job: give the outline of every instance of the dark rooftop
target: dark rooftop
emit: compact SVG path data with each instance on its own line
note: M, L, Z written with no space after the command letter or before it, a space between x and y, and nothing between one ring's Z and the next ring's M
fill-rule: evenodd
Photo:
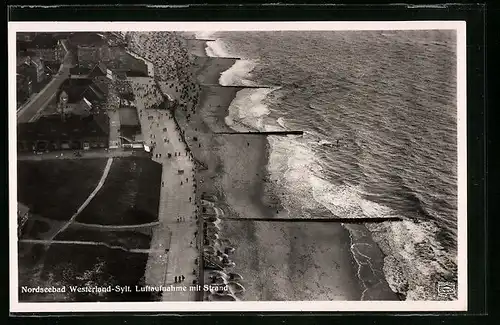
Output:
M93 77L106 76L106 66L102 63L98 63L93 66L82 66L82 65L75 67L70 68L70 73L73 75L88 75L89 77Z
M74 67L70 68L70 74L73 75L88 75L92 69L90 68L78 66L76 67Z
M55 49L58 43L58 39L49 34L38 34L30 41L18 41L17 43L18 47L18 51L25 51L25 50L38 48L39 49Z
M82 117L77 115L69 114L63 122L59 114L50 115L41 117L33 123L18 123L18 140L67 140L92 136L93 137L107 137L109 133L109 120L106 112Z
M69 38L70 42L74 45L91 46L101 46L107 43L106 42L102 37L97 34L99 33L91 32L74 32Z
M92 102L101 102L105 100L105 93L94 83L92 79L84 78L80 78L76 79L67 79L64 81L56 95L58 100L61 93L64 91L68 94L68 103L76 103L82 100L84 96L88 100Z
M24 63L17 66L16 71L17 74L20 75L26 76L31 75L34 73L36 74L36 68L34 65L26 64L28 63Z
M120 125L129 126L139 126L140 124L136 108L132 107L122 107L118 110L120 119Z
M57 73L61 65L60 63L56 62L44 62L46 69L50 71L52 73Z
M97 77L95 77L92 79L95 85L98 89L100 91L101 91L106 97L109 91L110 81L107 77L99 76Z

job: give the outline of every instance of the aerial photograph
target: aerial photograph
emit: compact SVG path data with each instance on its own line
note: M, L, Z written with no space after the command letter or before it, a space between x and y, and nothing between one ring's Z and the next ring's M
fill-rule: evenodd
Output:
M88 302L229 301L448 301L458 300L457 223L457 31L449 29L422 30L216 31L16 32L17 257L19 302Z

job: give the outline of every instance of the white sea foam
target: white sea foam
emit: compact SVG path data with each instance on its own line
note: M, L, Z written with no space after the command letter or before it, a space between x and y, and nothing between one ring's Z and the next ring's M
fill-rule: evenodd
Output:
M277 120L278 125L282 127L282 128L286 130L287 129L285 121L283 117L279 117Z
M314 163L315 158L311 148L300 144L297 137L293 136L285 137L275 137L268 137L270 147L269 156L269 162L267 168L272 182L284 195L279 195L286 210L295 214L299 211L303 216L303 212L307 209L315 209L318 205L311 196L311 188L309 181L312 174L311 167Z
M210 39L213 35L216 32L212 31L200 31L193 33L195 34L195 38L200 39Z
M431 222L415 222L407 220L400 222L389 222L378 224L367 224L368 228L372 233L375 240L386 256L384 260L384 273L389 285L393 291L405 294L407 300L440 300L437 290L438 282L446 278L453 279L452 275L456 264L456 258L451 258L449 253L440 245L436 238L438 230L437 226Z
M206 44L205 51L207 56L212 57L229 57L230 55L227 46L219 39L214 40L216 41L207 41Z
M250 80L251 76L251 72L256 66L257 62L252 60L236 60L232 67L228 69L222 73L219 79L219 84L223 86L235 86L233 85L242 86L253 86L256 84Z
M321 141L317 144L322 145L331 145L332 143L326 140L319 140Z
M237 124L247 126L253 129L261 130L265 129L264 118L271 112L264 102L265 97L274 89L263 88L241 89L236 95L229 108L228 115L225 119L227 125L234 128Z

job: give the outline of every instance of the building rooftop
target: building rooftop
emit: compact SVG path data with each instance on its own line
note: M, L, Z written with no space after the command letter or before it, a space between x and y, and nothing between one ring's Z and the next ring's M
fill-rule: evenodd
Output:
M59 71L61 64L59 63L45 63L45 66L47 70L51 73L57 73Z
M70 68L70 74L73 75L88 75L92 69L87 67L75 66L77 67L74 67Z
M118 109L120 120L120 125L123 126L140 126L140 122L138 116L136 108L132 107L122 107Z
M106 66L102 63L98 63L93 66L79 66L71 68L70 69L70 73L73 75L84 75L89 77L89 78L101 76L106 76Z
M53 36L54 35L42 33L38 33L31 41L17 41L18 51L24 51L30 49L55 49L58 44L58 39Z
M92 78L93 82L100 91L106 96L107 96L109 91L109 87L111 83L109 79L107 77L101 76L100 76Z
M34 73L36 73L36 67L33 65L28 64L25 62L23 63L17 67L16 71L17 75L20 75L25 77L32 76L33 76Z
M97 33L93 32L75 32L70 35L69 40L70 42L76 46L80 45L81 46L101 46L106 44L106 42L104 38Z
M92 79L84 78L79 78L77 79L68 79L64 81L56 95L57 101L63 90L68 96L68 103L76 103L81 101L84 97L88 100L92 102L101 102L105 100L105 93L94 83Z
M100 111L99 113L87 116L82 116L71 114L67 116L63 120L59 114L43 116L34 122L28 123L22 123L18 124L18 139L27 141L40 140L44 140L48 141L55 140L68 140L77 139L85 137L107 137L109 133L109 118L105 112Z

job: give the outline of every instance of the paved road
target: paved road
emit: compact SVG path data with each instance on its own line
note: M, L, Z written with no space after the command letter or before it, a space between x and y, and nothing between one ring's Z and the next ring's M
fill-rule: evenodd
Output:
M88 241L77 241L55 240L48 240L26 239L22 239L18 241L21 243L42 244L48 245L55 244L83 245L100 246L105 246L111 249L117 249L133 253L138 253L149 254L154 250L148 249L144 249L130 248L130 249L122 246L110 245L106 243L102 242Z
M112 231L130 231L139 230L145 228L149 228L158 226L160 223L156 221L157 222L152 222L148 223L132 225L110 225L92 224L76 222L73 223L73 225L78 226L84 228L94 229L98 229Z
M107 111L109 118L109 124L110 128L109 133L109 147L111 148L114 146L119 147L117 148L121 147L121 139L119 138L120 134L119 130L121 126L120 119L120 114L118 110L114 109L113 110L109 110Z
M62 84L69 76L69 71L72 66L71 57L71 52L67 51L62 63L58 72L48 84L36 95L27 103L19 108L17 112L17 123L24 123L32 121L38 117L43 110L54 97L57 91ZM65 41L62 42L66 49Z
M149 153L145 152L143 149L125 150L118 149L108 150L99 149L95 150L86 151L80 150L81 155L80 157L75 156L74 151L76 150L68 150L47 152L39 154L31 153L17 153L17 160L21 161L24 160L38 161L45 160L76 159L88 159L103 158L126 157L150 157Z

